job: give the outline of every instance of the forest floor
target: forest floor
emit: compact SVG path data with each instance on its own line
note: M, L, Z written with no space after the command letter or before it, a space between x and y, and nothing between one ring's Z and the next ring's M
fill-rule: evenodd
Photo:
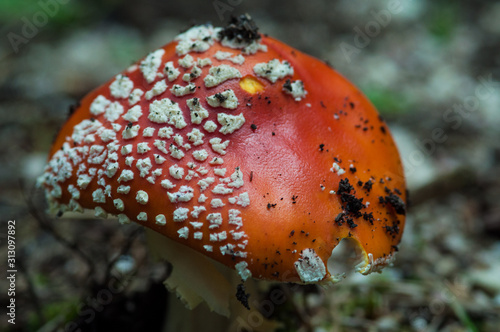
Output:
M372 101L389 124L404 161L411 201L402 243L394 265L377 275L364 276L352 275L328 291L311 286L303 287L274 312L273 317L286 322L286 331L497 331L500 324L500 129L500 3L483 1L460 4L446 1L400 1L400 9L392 11L390 1L307 1L294 0L277 10L265 1L240 1L232 13L250 12L259 25L260 30L328 62L357 85ZM34 188L36 177L41 174L52 139L66 118L69 107L88 92L155 48L169 41L191 22L192 8L175 3L171 8L159 2L146 1L144 6L69 3L43 29L15 52L7 43L0 45L0 257L2 269L7 258L7 220L16 220L16 325L9 324L4 313L0 319L0 330L23 331L61 331L78 323L87 330L157 331L163 321L153 314L163 312L167 295L161 282L168 274L169 266L150 259L142 228L134 225L121 226L116 221L68 217L57 218L46 215L43 193ZM7 1L10 5L1 10L0 19L6 22L3 34L23 28L21 18L38 13L40 7L20 8ZM200 5L193 17L198 24L210 20L218 26L222 17L227 20L229 12L218 13L211 1ZM122 286L103 307L95 300L117 280ZM0 307L9 305L9 280L3 277L0 281ZM90 324L81 323L93 315L97 316ZM364 31L366 38L357 37L358 31Z

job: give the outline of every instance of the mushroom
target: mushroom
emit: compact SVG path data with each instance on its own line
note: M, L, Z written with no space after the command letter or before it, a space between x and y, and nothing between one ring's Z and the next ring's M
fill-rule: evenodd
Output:
M259 34L255 25L248 15L241 15L223 29L207 25L195 26L177 36L173 42L153 52L86 96L62 128L52 147L44 174L40 178L52 211L59 212L93 209L97 217L116 216L121 223L136 222L155 232L155 242L166 244L175 272L183 251L190 252L198 267L204 259L236 271L238 280L260 279L283 282L327 284L341 280L344 276L331 274L327 263L334 248L345 238L353 242L362 260L355 269L362 274L377 272L392 262L403 232L405 220L405 181L400 157L386 124L366 97L351 83L328 65L270 37ZM204 296L181 286L182 279L169 284L169 288L177 290L189 305L195 306ZM227 316L229 307L212 302L211 308ZM205 273L214 276L220 273L218 267ZM211 285L224 285L218 281Z

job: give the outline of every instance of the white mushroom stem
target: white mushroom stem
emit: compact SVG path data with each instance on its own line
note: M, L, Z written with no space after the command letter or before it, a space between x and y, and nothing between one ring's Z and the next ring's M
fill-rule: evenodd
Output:
M249 299L250 310L246 309L236 298L236 289L241 280L238 274L233 270L211 259L188 247L171 240L149 229L145 229L150 250L158 258L168 261L173 267L171 275L164 282L168 290L175 293L177 297L171 295L168 306L167 320L164 331L205 331L209 332L234 331L243 323L249 321L249 315L260 314L253 304L255 300L258 305L258 293L257 284L266 286L271 283L263 281L247 280L245 284L246 291L251 294ZM277 323L264 319L260 325L253 330L264 332L273 331L278 327Z
M175 292L188 309L193 309L203 302L206 302L210 309L221 315L228 317L230 313L229 304L229 298L233 296L232 287L228 280L215 268L215 265L208 262L206 257L201 254L165 237L159 233L146 229L148 243L153 254L159 258L167 261L172 264L173 268L172 272L168 279L164 282L167 288L171 292Z

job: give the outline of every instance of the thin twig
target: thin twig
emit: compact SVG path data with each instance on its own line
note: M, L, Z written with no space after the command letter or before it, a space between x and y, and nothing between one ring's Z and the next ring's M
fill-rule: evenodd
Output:
M33 197L36 191L36 187L33 186L30 193L30 197L26 197L23 190L21 191L25 200L29 212L38 222L40 228L53 236L55 240L62 244L64 246L68 248L78 256L88 265L89 269L87 276L91 281L95 283L94 273L95 271L95 266L93 260L82 251L76 243L68 240L58 233L52 225L50 221L45 218L45 214L39 212L33 201ZM20 181L21 189L24 189L22 181Z
M38 297L35 291L31 277L26 268L24 264L24 258L21 250L21 255L16 256L16 265L19 270L24 276L26 281L27 287L28 292L31 299L31 302L34 307L39 320L41 325L46 324L46 319L41 308L40 302Z
M107 282L111 276L111 271L114 265L122 255L124 255L129 252L133 242L138 235L142 232L142 228L138 228L134 230L128 235L127 240L123 246L119 254L111 260L109 262L107 265L104 277L104 282Z

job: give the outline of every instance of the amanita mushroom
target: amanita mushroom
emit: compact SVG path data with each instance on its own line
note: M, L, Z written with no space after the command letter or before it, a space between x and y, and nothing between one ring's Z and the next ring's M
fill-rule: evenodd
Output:
M53 211L94 209L96 216L116 215L121 223L136 222L178 243L237 271L241 280L251 278L301 283L331 283L342 278L329 272L327 262L334 249L344 237L351 239L361 251L363 260L356 270L363 274L379 271L392 261L403 232L405 217L405 182L400 158L387 126L372 105L355 86L326 64L267 36L260 35L248 16L241 16L222 29L209 25L195 26L176 37L175 41L153 52L86 96L61 130L51 149L48 164L41 179Z

